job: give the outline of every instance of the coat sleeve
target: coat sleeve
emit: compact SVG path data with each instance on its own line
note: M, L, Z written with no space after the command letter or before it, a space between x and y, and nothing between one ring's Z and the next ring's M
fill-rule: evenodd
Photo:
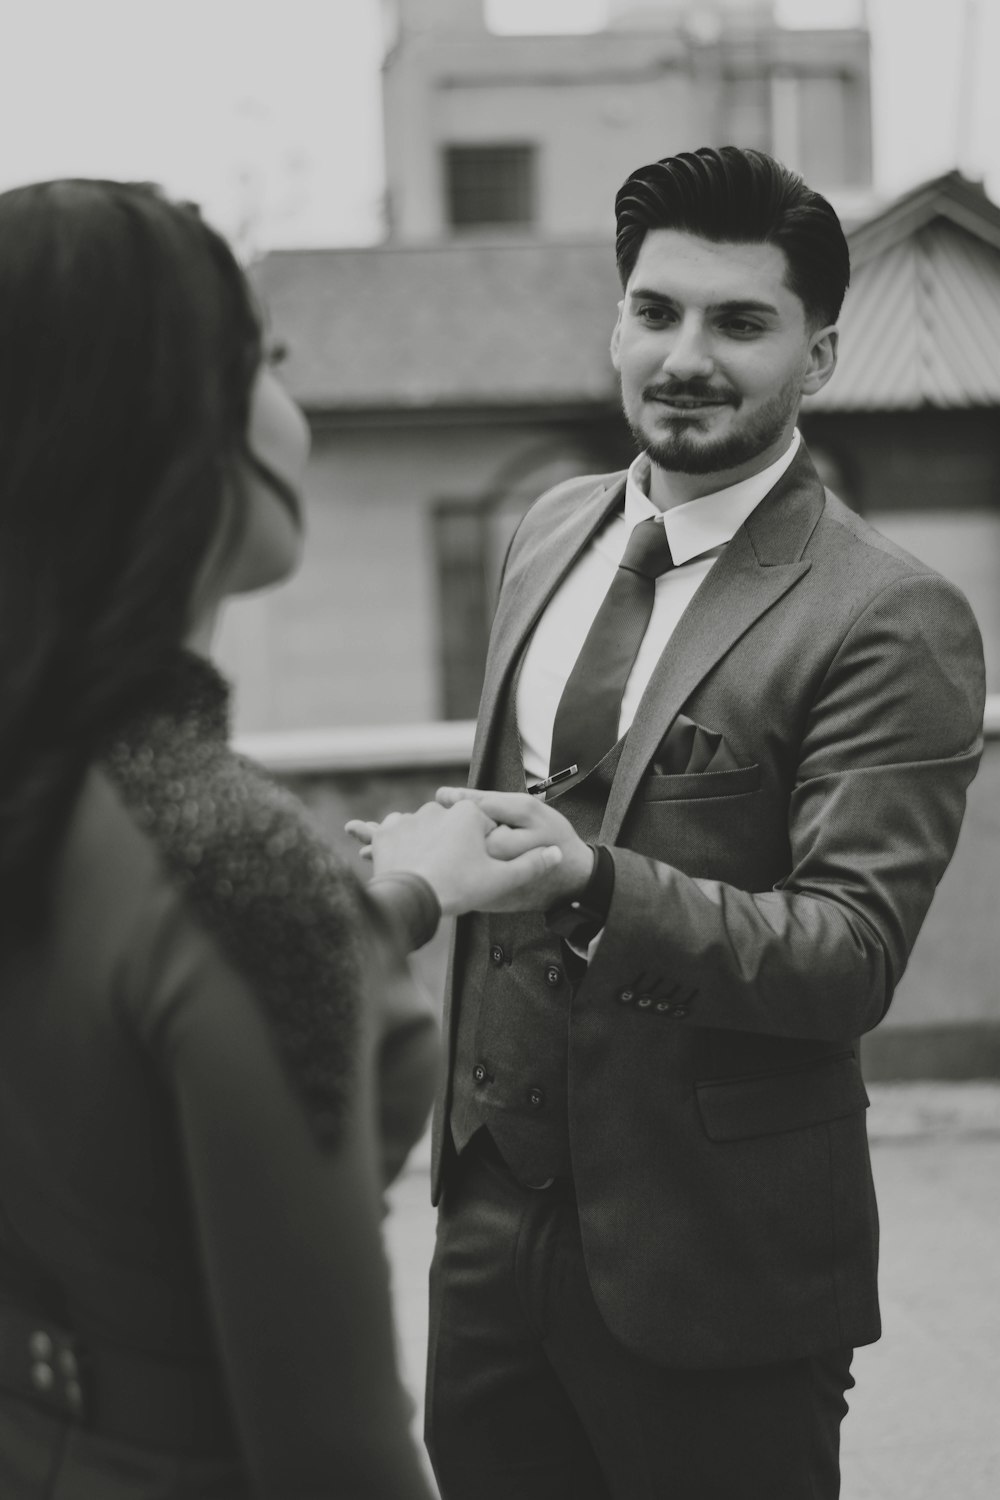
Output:
M981 758L984 687L982 644L972 613L960 592L932 573L897 578L871 600L845 633L811 705L797 757L795 782L788 805L789 873L772 891L750 892L712 879L696 878L627 849L614 849L615 887L609 918L580 992L581 1004L633 987L673 994L692 1024L816 1040L851 1040L883 1017L959 834L967 791Z
M410 970L406 955L432 937L440 918L440 906L432 890L419 877L404 877L371 882L365 897L372 936L368 986L376 1036L376 1069L381 1179L385 1185L394 1181L426 1126L437 1086L442 1059L440 1033L431 999Z
M209 1307L235 1420L256 1497L275 1500L429 1500L430 1494L409 1431L410 1409L397 1372L385 1257L379 1233L380 1207L374 1066L375 1035L369 1007L358 1007L353 1076L336 1141L320 1146L279 1056L268 1020L248 984L208 933L176 912L162 927L148 961L158 987L147 1012L145 1041L156 1059L171 1098Z

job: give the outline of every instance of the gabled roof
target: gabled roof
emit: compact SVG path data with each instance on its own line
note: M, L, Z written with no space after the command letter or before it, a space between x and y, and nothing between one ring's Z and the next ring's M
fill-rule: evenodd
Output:
M1000 405L1000 209L975 185L954 171L914 189L851 233L852 281L840 320L840 359L834 378L817 396L804 403L807 411L915 409L928 405L941 408Z
M271 252L254 267L252 277L269 311L273 335L289 349L283 375L296 398L311 412L432 412L436 410L618 406L618 384L607 349L620 292L609 233L607 241L445 242L426 246L394 245L357 249ZM805 409L821 411L1000 405L1000 209L975 185L953 171L912 190L848 233L854 272L841 319L840 362L832 381Z
M898 198L872 217L855 226L849 234L852 266L856 268L915 234L937 219L943 219L1000 251L1000 207L987 197L982 186L966 178L957 169L922 183Z

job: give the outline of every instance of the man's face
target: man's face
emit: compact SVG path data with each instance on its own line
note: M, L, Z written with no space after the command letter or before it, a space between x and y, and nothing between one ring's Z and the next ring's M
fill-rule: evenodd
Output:
M783 251L771 243L714 242L680 231L659 229L647 232L626 288L612 342L612 358L621 377L623 409L637 441L662 469L689 474L711 474L778 457L789 441L802 395L819 390L832 373L836 360L836 330L809 328L801 301L785 284L787 265Z

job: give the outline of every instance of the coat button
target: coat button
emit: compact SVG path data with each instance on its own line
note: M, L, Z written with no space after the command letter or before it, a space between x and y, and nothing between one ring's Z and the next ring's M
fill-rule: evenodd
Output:
M653 1003L652 997L648 995L644 994L639 996L636 1002L638 1008L647 1009L651 1007Z
M556 987L561 983L563 976L561 968L556 965L550 965L546 970L545 974L546 982L552 987Z
M490 962L497 967L501 966L505 960L505 956L503 948L499 945L493 945L490 949Z
M618 1002L625 1005L632 1003L634 999L634 992L628 989L624 989L618 993L617 998Z
M529 1102L533 1107L538 1108L542 1107L545 1102L544 1090L537 1086L530 1089L528 1096Z
M476 1084L483 1084L487 1078L487 1068L481 1063L477 1063L473 1069L472 1074L474 1080Z

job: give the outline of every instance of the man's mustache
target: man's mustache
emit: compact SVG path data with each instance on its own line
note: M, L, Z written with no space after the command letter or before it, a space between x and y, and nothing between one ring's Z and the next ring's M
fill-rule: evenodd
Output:
M686 398L696 400L721 401L735 406L739 403L736 394L730 390L717 388L701 382L676 383L651 385L643 389L643 400L672 400L676 398Z

